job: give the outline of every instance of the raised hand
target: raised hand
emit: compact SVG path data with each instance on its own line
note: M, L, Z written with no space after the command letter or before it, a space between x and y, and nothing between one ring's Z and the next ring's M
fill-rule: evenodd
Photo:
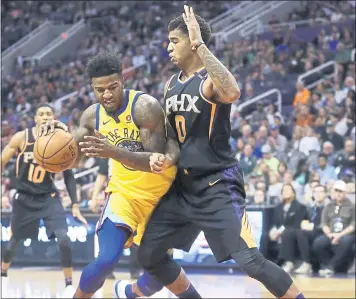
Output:
M50 133L53 133L56 127L57 128L58 128L68 132L68 127L63 123L59 121L55 120L50 120L52 121L48 121L40 126L38 134L40 136L45 136Z
M203 41L201 34L200 27L197 21L194 13L193 8L186 5L184 5L185 14L184 12L183 14L183 18L187 26L190 40L192 48L192 50L196 50L196 46L204 42Z

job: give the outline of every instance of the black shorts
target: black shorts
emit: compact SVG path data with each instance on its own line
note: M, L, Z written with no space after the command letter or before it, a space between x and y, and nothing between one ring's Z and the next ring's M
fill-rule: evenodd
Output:
M54 232L56 230L63 229L67 231L68 227L66 221L65 212L58 196L54 194L35 196L23 193L16 193L14 197L12 214L11 219L11 230L14 237L18 239L23 239L28 238L36 240L38 239L38 235L40 220L43 219L48 237L53 238L55 237Z
M206 176L193 177L183 172L179 172L175 181L169 191L161 200L154 210L148 223L140 246L148 246L152 249L165 251L172 247L188 251L200 232L204 232L206 239L218 262L222 262L231 258L231 254L246 248L257 248L247 217L245 209L245 196L243 175L238 165Z

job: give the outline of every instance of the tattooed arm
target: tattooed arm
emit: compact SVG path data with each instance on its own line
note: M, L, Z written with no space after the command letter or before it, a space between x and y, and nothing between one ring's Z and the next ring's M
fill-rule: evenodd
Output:
M207 78L204 82L202 87L204 95L209 99L213 98L219 102L227 104L234 102L240 98L240 90L236 81L236 80L229 70L212 54L205 44L198 47L197 52L199 56L207 70L208 74Z
M208 78L204 81L203 90L204 95L209 99L213 98L219 102L229 104L239 99L240 95L240 90L234 77L228 70L211 52L203 42L199 24L197 21L192 7L185 5L184 7L185 13L183 14L183 18L187 26L190 40L193 50L196 50L208 73Z

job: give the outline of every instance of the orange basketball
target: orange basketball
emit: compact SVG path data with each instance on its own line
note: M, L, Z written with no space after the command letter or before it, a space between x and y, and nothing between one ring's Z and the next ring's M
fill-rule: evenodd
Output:
M45 136L41 136L36 139L34 146L34 157L38 164L42 166L46 171L55 173L64 171L70 167L75 161L78 155L78 147L76 142L71 134L60 129L55 129L55 131Z

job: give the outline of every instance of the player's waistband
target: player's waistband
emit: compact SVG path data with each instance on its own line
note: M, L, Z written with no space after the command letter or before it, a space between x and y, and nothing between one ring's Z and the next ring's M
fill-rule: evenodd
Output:
M14 195L13 199L15 200L20 199L20 200L24 198L23 197L34 199L39 199L51 197L54 198L58 197L59 193L57 192L40 193L36 194L27 192L20 190L18 190Z
M178 168L178 174L182 176L196 177L212 175L218 173L218 172L239 170L240 166L239 161L234 161L233 163L226 165L222 167L217 167L209 169L197 169L186 167L188 168Z

